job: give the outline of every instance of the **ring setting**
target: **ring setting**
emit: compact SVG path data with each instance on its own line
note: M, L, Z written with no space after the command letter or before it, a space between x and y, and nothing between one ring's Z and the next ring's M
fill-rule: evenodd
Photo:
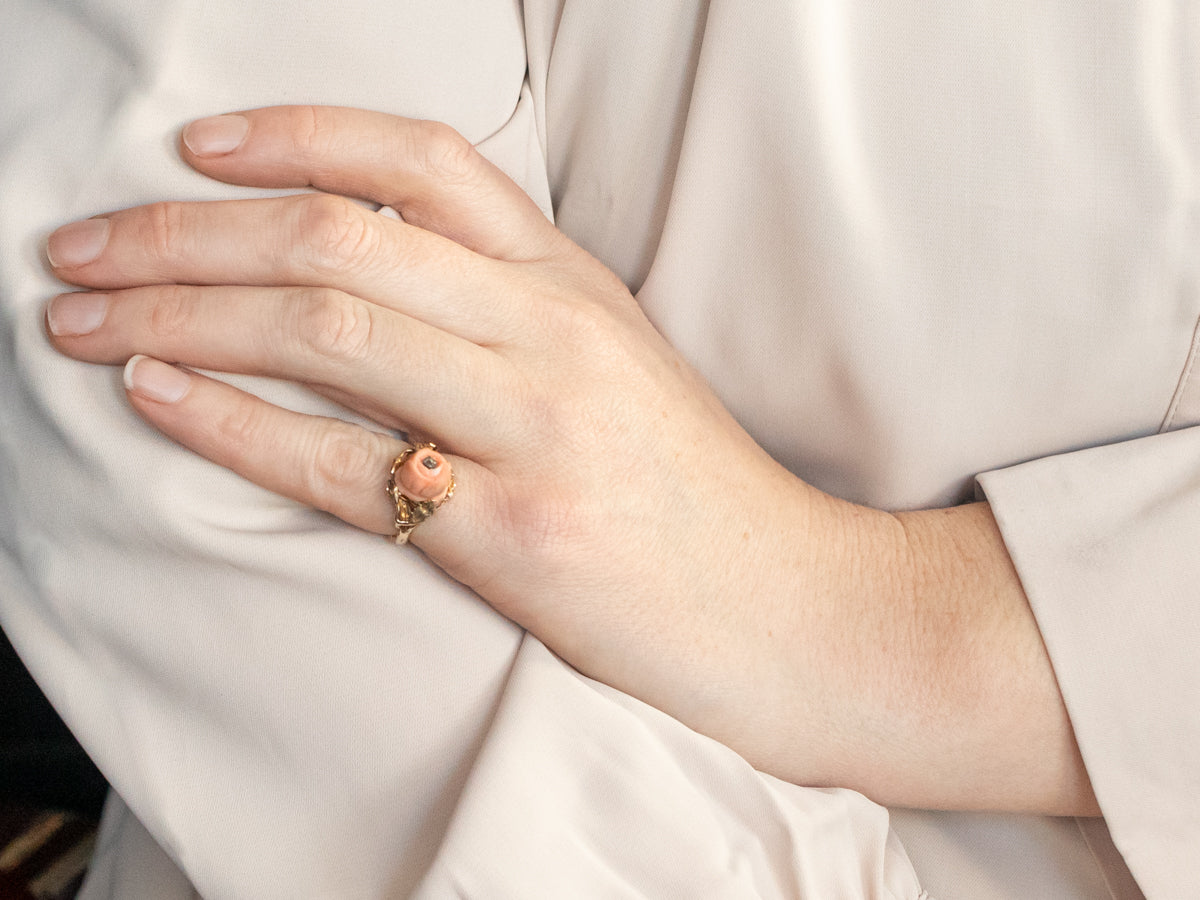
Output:
M402 451L394 460L390 470L386 491L395 505L395 544L402 545L407 543L414 529L433 515L435 511L453 495L456 485L453 471L450 472L449 483L442 495L434 499L416 499L405 494L398 478L398 473L415 453L424 450L437 450L436 445L430 442L416 444ZM430 456L420 461L428 468L435 468L437 464ZM431 460L435 465L430 466Z

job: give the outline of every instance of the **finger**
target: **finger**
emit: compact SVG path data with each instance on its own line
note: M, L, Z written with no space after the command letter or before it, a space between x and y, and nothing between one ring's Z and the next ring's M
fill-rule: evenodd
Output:
M226 182L261 187L314 187L327 192L370 200L397 209L406 221L442 235L477 252L500 259L523 261L544 258L563 240L536 205L516 184L485 158L463 136L447 125L366 111L332 107L294 106L267 108L198 120L184 128L181 152L188 163L205 174Z
M125 382L133 407L158 429L184 446L275 493L332 514L354 526L383 535L394 535L396 509L386 489L390 467L406 445L394 438L336 420L300 414L279 408L216 380L143 356L134 356L125 369ZM489 480L485 469L460 456L446 462L453 467L457 486L455 496L413 532L412 541L419 546L427 539L441 540L449 549L472 538L471 521L485 521L481 508L487 492L474 490Z
M332 289L170 286L143 287L106 294L79 292L60 295L47 304L46 323L53 343L66 354L88 362L122 364L135 354L146 354L161 360L225 372L276 377L307 384L386 427L438 434L463 452L486 455L511 443L513 423L500 413L510 395L507 366L498 354L411 318Z
M156 203L66 225L51 234L46 249L49 262L61 280L87 287L105 289L169 283L315 286L337 288L481 343L495 342L511 332L527 305L521 291L503 292L509 279L497 270L501 264L472 253L442 237L387 218L340 197L321 193L271 199L198 203Z

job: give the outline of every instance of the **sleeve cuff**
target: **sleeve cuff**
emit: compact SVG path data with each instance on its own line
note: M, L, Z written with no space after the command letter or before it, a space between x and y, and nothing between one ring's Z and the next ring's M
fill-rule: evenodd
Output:
M1043 635L1092 783L1115 843L1148 897L1200 897L1200 709L1200 464L1200 427L1040 459L979 476L978 483L992 508Z

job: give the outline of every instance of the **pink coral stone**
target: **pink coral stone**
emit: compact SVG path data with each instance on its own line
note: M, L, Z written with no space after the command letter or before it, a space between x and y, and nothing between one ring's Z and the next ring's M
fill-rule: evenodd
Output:
M415 499L424 500L438 500L449 488L451 471L449 464L442 455L435 450L421 449L411 455L397 473L400 484L405 494Z

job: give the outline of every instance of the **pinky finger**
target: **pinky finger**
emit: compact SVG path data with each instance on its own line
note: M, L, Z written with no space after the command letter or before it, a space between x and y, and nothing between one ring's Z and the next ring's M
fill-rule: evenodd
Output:
M217 380L140 355L129 360L123 375L131 403L142 417L183 446L273 492L334 515L352 525L379 534L393 534L395 509L384 488L392 462L406 445L392 437L335 419L300 414L281 408ZM454 514L453 504L446 507L447 518Z

